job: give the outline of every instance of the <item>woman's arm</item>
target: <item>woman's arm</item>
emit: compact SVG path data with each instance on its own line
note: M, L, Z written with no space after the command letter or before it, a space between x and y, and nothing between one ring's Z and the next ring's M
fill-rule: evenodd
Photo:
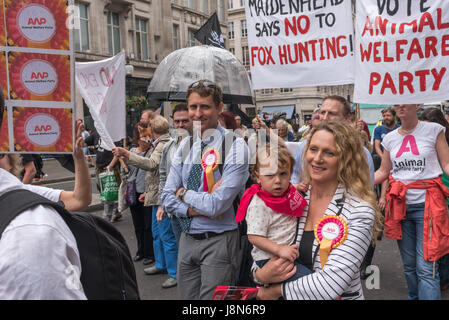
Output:
M279 283L284 281L292 276L296 273L296 267L293 262L277 257L273 257L261 268L256 270L254 273L256 282L267 284L274 283Z
M376 185L381 183L387 179L389 175L392 168L392 165L390 157L390 152L384 149L384 151L382 155L382 160L380 168L375 172L374 184Z
M86 159L83 152L83 139L81 133L82 122L77 121L77 131L75 149L73 156L75 167L75 184L74 191L62 191L59 200L63 202L67 210L72 211L79 211L84 209L92 202L92 187L91 178Z
M437 135L436 148L437 154L442 168L446 175L449 175L449 147L446 140L444 133L444 131L442 131Z

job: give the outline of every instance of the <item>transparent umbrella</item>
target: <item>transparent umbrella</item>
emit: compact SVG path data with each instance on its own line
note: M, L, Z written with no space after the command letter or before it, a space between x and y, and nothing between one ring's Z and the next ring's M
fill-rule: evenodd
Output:
M186 98L186 93L189 85L198 80L208 79L219 85L223 89L223 103L232 103L253 104L253 93L250 80L246 69L238 59L233 54L226 50L212 46L203 45L185 48L177 50L168 55L158 66L147 90L147 100L170 101L184 101Z

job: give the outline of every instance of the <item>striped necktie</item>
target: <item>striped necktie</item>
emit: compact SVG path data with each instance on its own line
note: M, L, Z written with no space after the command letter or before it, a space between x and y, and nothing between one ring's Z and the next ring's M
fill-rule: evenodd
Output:
M191 168L188 178L187 185L187 189L190 190L197 192L201 184L202 177L203 173L203 169L201 163L194 163ZM179 218L179 222L181 227L182 232L186 232L189 230L192 219L191 217L186 217L188 218ZM201 155L207 143L201 142Z

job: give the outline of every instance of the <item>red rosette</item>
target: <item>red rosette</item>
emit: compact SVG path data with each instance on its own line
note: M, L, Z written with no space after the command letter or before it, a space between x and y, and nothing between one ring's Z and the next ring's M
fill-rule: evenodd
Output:
M71 72L70 65L70 57L65 55L42 54L34 53L29 53L11 52L8 57L9 63L10 90L12 99L21 100L57 101L62 102L67 102L71 101L71 85L70 76ZM50 93L42 95L38 95L34 94L27 89L22 81L22 72L23 68L27 63L40 60L48 63L55 70L57 77L57 84L54 90Z
M321 242L323 238L328 240L332 240L331 249L335 248L345 241L347 236L348 230L347 224L341 217L334 215L327 215L320 219L317 223L315 227L315 236L318 242Z
M14 147L16 151L41 152L73 152L72 110L67 108L40 108L14 107L13 113L14 141ZM26 125L30 118L37 115L44 115L49 116L57 121L60 131L58 140L48 146L40 146L33 143L29 138L26 132Z
M67 8L67 0L26 0L16 1L6 0L5 4L6 12L5 10L6 20L7 38L9 46L25 47L51 49L64 50L69 50L69 30L66 25L67 17L68 19ZM18 18L23 9L31 5L37 5L42 7L50 13L55 23L55 31L49 40L40 42L27 39L18 26Z

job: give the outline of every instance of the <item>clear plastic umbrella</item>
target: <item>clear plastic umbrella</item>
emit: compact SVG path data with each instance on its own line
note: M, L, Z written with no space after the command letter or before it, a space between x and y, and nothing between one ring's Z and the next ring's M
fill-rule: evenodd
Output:
M168 55L158 66L147 90L147 100L170 101L184 101L186 98L186 93L189 85L196 81L206 79L213 81L221 87L223 92L223 103L232 103L253 104L253 93L249 76L246 69L238 59L231 53L227 50L212 46L203 45L185 48L177 50Z

